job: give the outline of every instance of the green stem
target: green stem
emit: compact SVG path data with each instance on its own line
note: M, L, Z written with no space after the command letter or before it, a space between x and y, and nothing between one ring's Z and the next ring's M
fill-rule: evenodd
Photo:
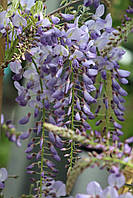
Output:
M40 182L40 197L42 197L42 190L43 178L42 173L43 173L44 159L43 161L44 155L44 146L45 140L44 142L45 138L45 126L43 123L42 129L42 133L43 143L41 153L41 167ZM45 113L44 102L44 98L42 102L43 104L43 114L42 112L43 115L42 122L45 123ZM40 76L40 72L38 68L36 63L32 57L32 60L35 66L37 72ZM41 79L40 80L40 85L42 94L43 92L43 83Z
M105 82L105 92L108 102L108 108L106 110L106 131L108 134L108 132L110 125L110 118L112 114L111 104L112 96L112 84L111 73L109 70L107 73L107 80ZM105 135L107 135L106 133Z
M42 197L42 188L43 176L42 175L43 171L43 167L44 163L43 165L44 161L43 159L44 155L44 145L45 133L45 129L44 125L43 125L42 132L43 143L42 147L41 156L41 172L40 185L40 197ZM43 123L45 122L45 108L43 107ZM44 99L43 101L43 106L44 106Z

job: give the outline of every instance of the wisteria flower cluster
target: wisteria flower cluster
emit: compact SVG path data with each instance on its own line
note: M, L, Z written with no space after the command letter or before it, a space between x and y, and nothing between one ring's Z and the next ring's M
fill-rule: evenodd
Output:
M75 6L69 10L69 6L77 5L78 1L63 1L61 7L51 13L46 14L46 9L45 2L32 0L28 1L20 0L21 1L13 0L8 6L6 11L2 10L0 13L0 32L5 41L5 57L2 65L3 69L8 63L13 74L14 85L18 93L15 101L22 107L30 107L34 110L25 114L19 121L19 125L26 125L33 117L37 121L24 132L20 132L16 129L12 120L2 121L2 127L6 135L10 141L14 142L17 146L21 146L22 140L29 138L30 140L25 151L28 160L34 160L27 168L27 173L31 175L31 178L34 184L33 197L38 198L46 197L48 198L64 196L69 193L73 183L71 179L78 175L87 167L95 164L99 166L98 159L103 160L105 168L114 173L109 176L109 187L103 190L97 182L91 182L87 187L87 195L77 194L76 198L98 197L101 198L105 197L124 198L132 197L131 193L128 192L122 195L118 195L118 189L122 187L126 184L126 174L128 170L133 169L133 153L131 145L133 141L133 137L128 138L124 143L120 141L120 136L123 136L122 125L119 123L124 121L125 101L124 96L128 96L122 85L128 83L127 79L131 72L120 68L119 61L125 52L119 45L126 37L133 27L133 21L130 16L127 20L128 14L132 14L132 7L127 8L127 16L123 20L124 27L116 29L112 28L112 19L111 14L105 12L106 1L100 2L100 0L85 0L79 5L83 12L79 14L74 12ZM60 161L62 160L56 148L60 149L68 159L68 180L65 185L60 181L55 181L56 174L58 171L53 160ZM83 145L90 151L88 154L91 161L84 163L79 163L77 155ZM123 164L126 168L123 171L125 177L121 174ZM3 186L3 182L8 177L7 176L0 181ZM83 19L84 14L89 16L89 18ZM89 7L94 7L93 12ZM23 78L26 83L21 83ZM47 158L48 152L51 158ZM34 174L38 176L35 180ZM69 149L70 153L66 153Z

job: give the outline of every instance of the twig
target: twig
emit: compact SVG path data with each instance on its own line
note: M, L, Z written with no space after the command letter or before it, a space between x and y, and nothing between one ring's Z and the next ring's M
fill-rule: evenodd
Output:
M47 15L48 17L54 14L59 12L64 9L70 6L79 2L84 1L82 0L76 0L74 1L73 1L61 7L60 7L55 10L51 12Z

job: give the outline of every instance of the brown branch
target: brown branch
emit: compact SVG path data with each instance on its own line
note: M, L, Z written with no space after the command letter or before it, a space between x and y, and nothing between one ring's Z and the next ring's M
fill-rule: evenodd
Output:
M3 72L3 68L1 66L3 62L4 64L5 50L5 39L4 38L0 38L0 121L1 119L2 105L2 100L3 90L2 92L3 84L3 77L4 73ZM7 0L0 0L0 4L3 8L5 11L7 8ZM0 129L1 127L1 121L0 123Z
M7 0L0 0L0 4L3 8L5 11L7 8Z

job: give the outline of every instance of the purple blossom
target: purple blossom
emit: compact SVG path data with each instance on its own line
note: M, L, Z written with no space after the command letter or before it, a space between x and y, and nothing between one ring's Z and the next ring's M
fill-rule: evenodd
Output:
M95 14L93 15L93 19L96 19L94 20L101 18L99 17L103 16L104 12L104 5L102 4L100 4L96 10Z
M11 71L15 73L16 74L20 74L20 73L22 69L21 62L20 64L19 60L15 60L14 62L10 62L10 67Z
M89 78L84 72L83 74L83 81L88 84L90 85L93 84L93 80L92 82L91 78Z
M62 13L60 14L61 16L64 20L69 21L74 19L74 15L70 14L64 14Z
M125 141L128 145L129 143L133 143L133 136L125 140Z
M29 80L31 80L35 81L39 80L39 78L38 73L34 70L28 69L30 70L26 70L23 74L23 77Z
M75 116L75 119L78 121L80 121L81 118L79 112L77 112Z
M31 115L31 113L29 113L21 119L19 120L19 124L23 125L28 123Z
M84 96L85 100L89 103L95 103L96 101L85 89L84 92Z
M118 91L118 93L122 96L127 96L129 94L122 88L121 87Z
M87 7L92 5L93 3L95 8L96 8L99 6L100 2L100 0L84 0L84 6L86 6Z
M5 185L4 184L5 181L8 177L8 173L6 169L4 168L0 168L0 190L4 189Z
M31 8L34 4L35 0L27 0L29 1L25 0L20 0L20 2L22 6L26 6L26 9L28 10L32 9Z
M69 54L68 48L67 50L63 45L56 45L54 49L54 54L57 55L63 56L67 57Z
M30 129L28 132L24 132L18 137L22 140L26 140L25 139L29 138L30 134Z
M9 22L10 21L8 17L6 17L7 12L6 11L2 11L1 13L0 11L0 24L2 28L0 29L2 29L5 25L6 27Z
M96 76L98 73L99 72L95 69L89 69L88 68L87 73L90 77Z
M15 27L20 28L18 27L22 26L26 27L27 26L27 22L25 18L24 18L18 14L17 14L12 18L12 22Z
M94 181L93 183L93 181L91 182L87 185L87 193L90 195L100 195L101 191L102 193L102 189L100 185L100 184Z
M51 143L50 145L50 150L52 154L56 155L57 153L56 149L55 148Z
M54 24L58 24L60 21L60 19L59 18L54 16L53 14L51 17L51 19Z
M0 182L4 182L8 177L8 174L6 169L5 168L1 168L0 171Z
M4 123L4 116L5 115L1 114L1 122L0 122L2 126Z
M56 197L65 196L66 194L66 188L64 183L60 181L57 181L51 186L55 189L56 193Z
M93 0L84 0L84 6L85 6L88 7L86 6L91 6L93 2Z
M118 198L118 193L116 189L110 186L105 189L104 190L102 193L101 198L108 198L109 197Z
M38 23L41 23L42 26L46 28L50 27L51 25L51 23L48 18L45 18L41 20L42 21Z
M124 175L120 174L121 175L114 174L110 174L108 178L108 184L111 186L117 186L117 188L121 188L125 183L125 179Z
M125 78L129 76L130 74L130 72L125 70L119 69L117 71L119 76L122 78Z

